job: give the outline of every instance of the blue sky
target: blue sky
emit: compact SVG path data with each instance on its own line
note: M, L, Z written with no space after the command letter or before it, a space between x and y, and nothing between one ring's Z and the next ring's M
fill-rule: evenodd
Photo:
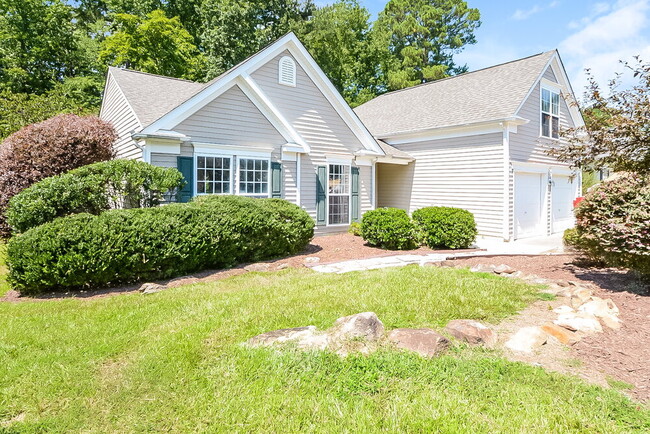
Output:
M602 1L580 0L467 0L470 6L478 8L482 15L482 25L476 32L477 44L469 47L456 57L459 64L466 63L473 70L553 49L558 48L577 96L581 95L586 82L584 68L591 68L598 81L603 84L623 67L618 64L618 59L630 59L639 53L646 61L650 61L650 0L622 0ZM360 0L376 17L386 4L386 0Z

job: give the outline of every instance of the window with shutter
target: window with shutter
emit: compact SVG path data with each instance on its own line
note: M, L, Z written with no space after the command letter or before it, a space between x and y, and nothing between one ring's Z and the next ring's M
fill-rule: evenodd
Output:
M279 83L284 85L291 86L296 86L296 65L294 60L291 57L285 56L280 59L279 64Z

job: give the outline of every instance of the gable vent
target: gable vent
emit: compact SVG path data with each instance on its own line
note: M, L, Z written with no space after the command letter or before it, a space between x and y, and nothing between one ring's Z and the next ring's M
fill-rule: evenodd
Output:
M294 60L291 57L285 56L280 59L279 64L279 83L285 85L292 86L296 86L296 65Z

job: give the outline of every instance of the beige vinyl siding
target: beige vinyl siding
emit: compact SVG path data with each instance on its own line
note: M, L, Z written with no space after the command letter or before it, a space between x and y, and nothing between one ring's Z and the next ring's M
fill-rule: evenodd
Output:
M177 156L184 156L193 157L193 145L184 142L181 146L181 150L180 154L157 153L153 152L150 155L150 163L156 166L163 167L173 168L177 168Z
M518 115L530 121L527 124L518 126L517 133L510 133L510 154L512 160L520 162L526 162L550 164L561 164L553 157L547 155L545 152L555 141L541 137L541 85L538 83L535 87L526 101L523 105ZM560 98L560 130L573 127L573 123L570 117L567 103L563 97ZM557 81L550 66L543 76L547 79L557 83Z
M100 114L100 118L111 123L115 129L118 137L113 146L117 158L132 159L142 159L142 153L141 149L137 147L135 142L131 137L132 132L141 130L141 126L135 114L128 103L111 74L109 73L104 93L103 102Z
M504 215L504 170L503 137L501 132L481 135L419 142L392 146L407 152L417 160L407 166L381 167L379 176L383 176L378 185L379 201L380 206L395 206L406 209L410 212L423 207L432 206L445 206L465 209L473 213L475 218L480 235L502 237L503 233ZM410 177L412 181L410 197L404 191ZM385 191L381 188L392 182L399 184Z
M281 147L286 141L270 122L248 98L239 87L235 85L231 88L176 126L174 130L190 137L193 142L202 142L236 146L241 145L247 149L259 147L264 148L274 147L278 157Z
M416 164L412 163L407 166L381 163L377 165L377 207L394 207L410 211L414 168Z

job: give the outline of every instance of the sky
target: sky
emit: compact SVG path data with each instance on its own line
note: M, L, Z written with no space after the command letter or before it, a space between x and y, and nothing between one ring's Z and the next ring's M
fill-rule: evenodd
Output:
M585 68L590 68L599 83L604 84L618 71L624 70L618 60L633 60L633 56L638 55L650 62L650 0L618 0L602 1L580 0L467 0L469 6L480 9L482 25L475 32L477 43L468 47L455 57L458 64L467 64L470 70L474 70L558 48L577 97L582 95L586 81ZM362 4L370 10L374 18L384 7L387 0L361 0Z

